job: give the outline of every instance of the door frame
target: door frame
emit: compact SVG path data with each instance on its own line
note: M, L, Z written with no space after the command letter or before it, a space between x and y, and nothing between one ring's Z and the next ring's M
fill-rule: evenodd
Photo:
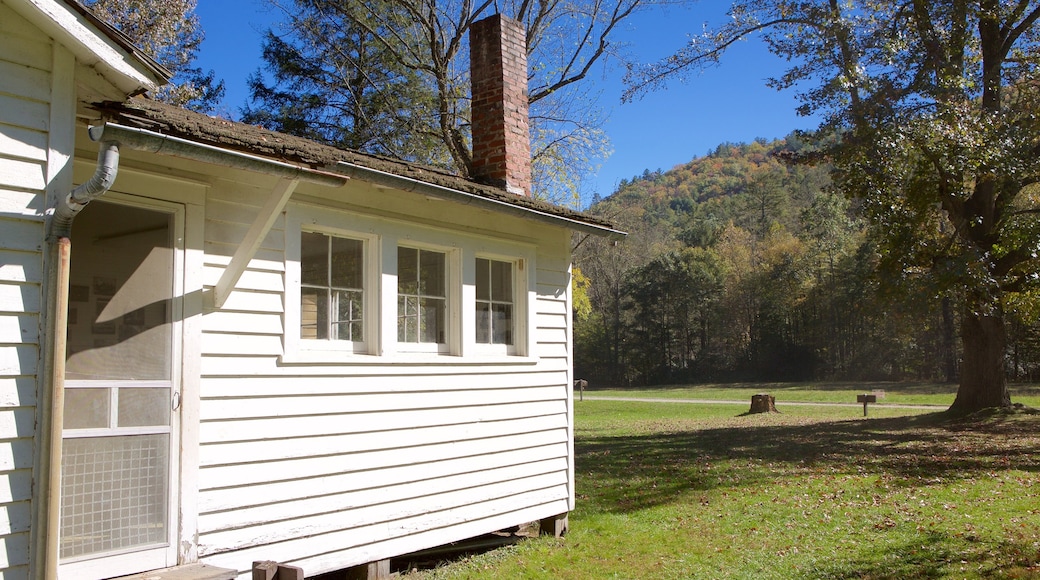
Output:
M198 560L197 533L198 470L199 464L198 440L201 318L203 310L202 286L204 223L204 204L208 184L200 180L182 179L145 170L126 168L120 171L120 186L107 192L103 200L173 214L172 246L174 250L174 298L172 302L173 340L171 346L173 387L180 392L180 411L171 414L171 431L168 509L169 526L168 545L162 548L168 566L190 563ZM147 568L134 570L132 562L142 557L138 552L59 563L59 571L64 576L81 578L118 576L116 568L130 567L129 573L147 571ZM87 168L77 160L77 173ZM149 191L150 195L140 195L138 191Z

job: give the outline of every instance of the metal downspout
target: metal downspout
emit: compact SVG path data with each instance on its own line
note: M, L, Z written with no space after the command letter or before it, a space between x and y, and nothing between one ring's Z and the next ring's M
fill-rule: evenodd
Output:
M46 302L48 326L44 347L43 362L49 387L43 391L50 400L44 404L50 411L41 415L41 450L45 455L37 465L41 467L40 480L44 484L43 529L36 532L38 558L34 576L43 579L57 578L59 552L62 433L64 418L64 388L70 270L71 262L71 229L74 218L88 203L106 193L116 179L119 161L119 143L107 140L102 145L98 155L97 169L91 179L77 187L57 203L48 219L46 240L48 253L46 284L47 294L52 297Z

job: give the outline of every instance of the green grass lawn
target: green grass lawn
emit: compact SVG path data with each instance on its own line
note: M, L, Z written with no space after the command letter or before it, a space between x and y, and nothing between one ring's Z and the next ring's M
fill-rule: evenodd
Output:
M570 532L562 539L541 537L408 576L417 578L646 579L728 578L1040 578L1040 415L1013 414L951 423L944 415L920 410L874 408L869 418L856 417L848 408L792 406L781 414L740 416L748 407L722 404L697 405L588 400L576 404L576 510L570 514ZM781 391L771 388L781 406Z
M773 394L779 407L786 402L808 402L855 403L857 394L868 393L876 389L885 391L885 396L878 400L879 404L901 404L949 406L954 400L957 386L949 384L918 383L753 383L749 384L714 384L666 386L638 389L617 389L606 387L586 390L585 395L599 397L618 397L727 400L750 401L751 395L762 392ZM1013 402L1040 408L1040 385L1026 384L1013 384L1009 386Z

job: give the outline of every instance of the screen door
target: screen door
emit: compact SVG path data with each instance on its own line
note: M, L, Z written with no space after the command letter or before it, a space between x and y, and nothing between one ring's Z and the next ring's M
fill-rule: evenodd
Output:
M176 208L129 200L125 203L93 202L78 216L73 226L62 457L60 556L64 573L74 571L77 577L90 577L94 568L109 576L155 569L176 564L172 502L176 469L176 411L178 406L179 322L180 213Z

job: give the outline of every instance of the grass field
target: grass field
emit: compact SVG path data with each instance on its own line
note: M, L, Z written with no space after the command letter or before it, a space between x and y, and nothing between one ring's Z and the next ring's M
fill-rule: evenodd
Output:
M667 386L637 389L596 388L587 390L585 394L591 396L729 400L750 401L751 394L767 392L775 396L778 405L788 402L856 403L856 395L877 390L885 391L885 397L878 402L882 404L931 405L950 407L955 397L956 385L929 383L769 383L754 383L750 384L714 384ZM1009 388L1013 402L1040 408L1040 385L1030 384L1011 384Z
M1040 415L994 415L955 422L927 410L872 407L869 419L847 407L790 406L781 414L742 416L748 405L648 403L588 400L576 404L576 510L570 514L570 532L562 539L543 537L450 563L433 570L409 574L408 578L651 579L715 578L1040 578ZM791 392L770 388L780 407ZM920 394L902 393L910 401Z

